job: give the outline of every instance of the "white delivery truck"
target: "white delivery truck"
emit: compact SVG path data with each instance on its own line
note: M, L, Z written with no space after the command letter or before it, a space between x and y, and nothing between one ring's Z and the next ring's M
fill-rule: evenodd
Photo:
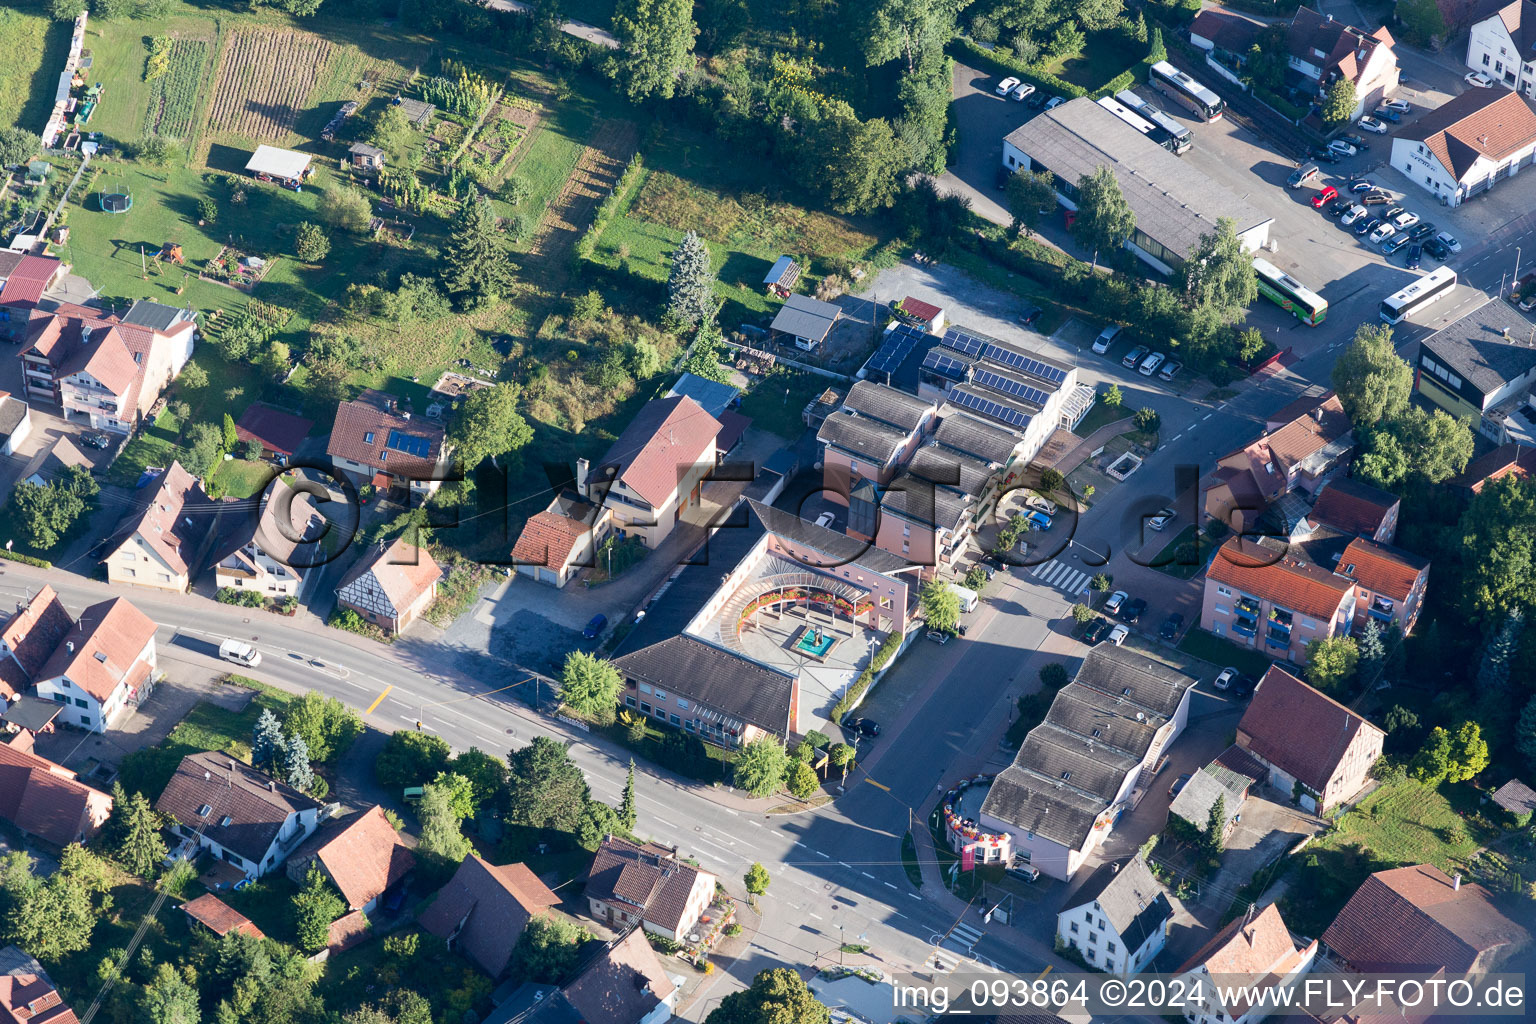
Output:
M968 613L974 610L979 602L979 596L975 591L951 582L948 586L950 591L954 593L959 600L960 609L961 613Z
M219 650L219 656L223 659L248 667L253 667L260 664L262 654L249 644L231 639L226 639L221 644Z

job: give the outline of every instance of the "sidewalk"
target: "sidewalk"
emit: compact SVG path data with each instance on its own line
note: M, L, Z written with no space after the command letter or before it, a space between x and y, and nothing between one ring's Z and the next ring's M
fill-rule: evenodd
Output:
M1075 470L1097 450L1115 437L1135 431L1134 416L1127 415L1124 419L1105 425L1079 441L1072 447L1056 457L1052 465L1065 476Z

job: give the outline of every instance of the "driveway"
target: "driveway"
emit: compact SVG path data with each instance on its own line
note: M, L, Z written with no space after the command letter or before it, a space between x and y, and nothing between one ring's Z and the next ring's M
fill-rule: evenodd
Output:
M988 220L1005 225L1012 221L995 182L997 170L1002 166L1002 140L1039 111L1023 103L995 95L995 88L1000 79L995 75L955 63L953 69L953 98L951 108L955 116L959 139L952 164L939 179L943 191L962 194L971 199L973 211Z

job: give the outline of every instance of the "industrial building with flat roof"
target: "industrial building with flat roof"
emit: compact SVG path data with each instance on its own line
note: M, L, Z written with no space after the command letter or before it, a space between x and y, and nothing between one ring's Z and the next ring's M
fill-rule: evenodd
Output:
M1136 218L1136 229L1125 246L1155 269L1167 274L1181 264L1203 235L1215 232L1218 218L1232 218L1236 234L1251 252L1266 245L1273 220L1215 181L1152 142L1110 112L1087 98L1078 98L1036 116L1006 136L1003 147L1003 164L1010 170L1046 171L1053 175L1059 201L1071 211L1077 208L1077 182L1103 165L1110 168Z

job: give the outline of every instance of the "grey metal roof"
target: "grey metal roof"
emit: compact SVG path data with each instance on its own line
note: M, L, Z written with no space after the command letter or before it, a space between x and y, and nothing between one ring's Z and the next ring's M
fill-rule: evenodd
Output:
M707 379L690 372L684 372L664 397L671 397L685 395L691 398L712 416L718 419L735 400L741 390L731 385Z
M774 733L784 735L788 733L794 677L687 635L678 635L617 658L614 666L626 676L649 682Z
M974 457L984 462L1000 466L1006 465L1013 456L1021 440L1020 436L952 407L947 406L940 409L941 421L934 437L940 445Z
M903 519L936 528L955 529L972 505L970 497L948 487L936 485L932 482L903 472L880 494L880 508L882 513L889 513Z
M1143 859L1138 856L1124 862L1103 864L1071 898L1070 906L1074 908L1093 903L1124 941L1130 951L1139 949L1150 937L1160 931L1173 912L1165 890L1153 875Z
M349 153L371 157L378 157L384 155L384 151L378 147L362 142L355 142L349 149Z
M913 475L932 482L954 488L968 495L978 496L983 492L994 475L991 465L968 455L943 448L934 443L918 449L908 466L908 471Z
M873 417L910 433L918 427L935 409L934 403L885 385L865 380L854 383L844 403L844 407L857 410L860 414Z
M29 406L23 401L13 396L8 396L0 400L0 438L9 438L18 428L29 411Z
M771 324L772 329L798 337L823 340L842 311L836 305L802 295L793 294L788 297Z
M782 255L776 259L763 281L764 285L777 284L790 287L799 276L799 268L791 256ZM784 281L787 274L789 275L793 272L788 281Z
M1196 771L1171 804L1170 813L1179 816L1202 832L1206 829L1211 811L1218 798L1225 799L1225 811L1229 820L1238 813L1246 793L1253 781L1219 764L1214 763Z
M123 319L124 323L140 325L155 331L164 332L176 323L191 317L190 311L179 307L164 304L145 299L135 301Z
M1145 655L1125 648L1099 646L1090 651L1074 679L1075 683L1089 687L1148 712L1165 718L1172 716L1186 693L1198 680L1162 663L1153 661Z
M901 572L915 568L904 559L864 542L807 521L791 513L748 499L746 504L767 531L792 540L832 559L856 565L875 572L885 574Z
M855 455L884 464L890 462L898 451L907 441L909 434L889 424L844 407L830 414L819 428L817 436L818 441L835 446Z
M1273 220L1223 186L1149 140L1089 98L1077 98L1035 117L1008 135L1006 141L1072 184L1101 166L1109 166L1136 217L1136 228L1172 251L1186 255L1206 233L1214 232L1218 217L1232 217L1239 233Z
M1494 298L1420 342L1421 347L1484 394L1492 392L1536 367L1536 325L1506 301Z
M1080 848L1092 828L1097 816L1104 808L1103 802L1061 785L1054 785L1016 765L1011 765L995 778L981 807L981 813L1020 829L1073 849Z

